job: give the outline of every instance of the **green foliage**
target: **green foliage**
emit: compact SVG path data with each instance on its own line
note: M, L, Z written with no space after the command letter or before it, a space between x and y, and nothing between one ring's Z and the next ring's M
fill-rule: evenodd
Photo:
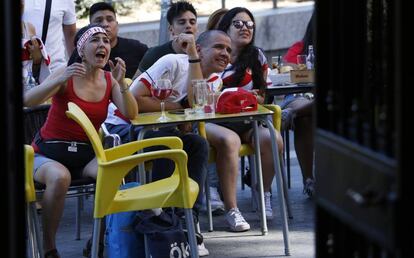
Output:
M146 0L119 0L111 1L107 0L103 2L105 2L112 3L117 13L117 15L128 15L133 9L133 7L140 3L144 2ZM78 19L87 18L88 18L89 10L91 5L98 2L102 2L103 0L102 1L98 0L75 0L75 5L77 17Z

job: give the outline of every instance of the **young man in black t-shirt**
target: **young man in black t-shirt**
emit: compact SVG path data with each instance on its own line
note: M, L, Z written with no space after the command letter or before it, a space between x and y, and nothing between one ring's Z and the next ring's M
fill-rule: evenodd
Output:
M125 77L132 78L135 72L138 68L139 63L148 49L147 45L144 44L137 40L118 37L118 23L116 18L116 14L113 6L105 2L100 2L92 5L89 11L89 17L90 23L96 23L102 26L106 31L110 40L111 48L110 60L115 63L115 57L119 57L125 61L126 65L126 72ZM105 70L110 70L109 65L105 65Z
M195 37L197 32L197 13L195 9L192 4L186 1L179 1L171 4L167 12L167 20L169 24L168 28L173 40L158 46L150 48L144 56L133 78L135 78L145 71L151 66L160 58L165 55L170 54L182 54L182 48L178 46L177 39L178 35L182 33L191 34Z

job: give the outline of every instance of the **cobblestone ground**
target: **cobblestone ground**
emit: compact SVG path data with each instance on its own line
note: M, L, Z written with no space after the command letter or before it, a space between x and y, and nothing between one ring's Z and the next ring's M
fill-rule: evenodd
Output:
M280 257L284 256L284 247L278 200L276 193L276 184L274 183L272 187L274 196L272 200L275 215L273 220L268 222L269 234L262 237L260 230L260 220L257 213L252 210L250 187L242 191L239 183L238 196L239 207L246 219L250 224L252 229L248 232L240 233L229 232L223 216L214 217L214 232L208 232L208 223L206 214L202 213L200 217L200 225L205 240L205 244L211 254L207 257L214 258L230 257L234 258L257 257ZM289 220L291 257L306 258L314 257L315 252L314 243L314 205L312 200L306 199L302 192L302 185L300 171L294 151L291 151L292 163L292 187L289 191L290 202L294 219ZM77 258L82 257L82 250L92 231L93 198L89 198L84 201L84 208L82 214L82 223L81 240L75 240L75 217L76 199L67 199L63 218L58 232L57 247L62 255L62 258Z

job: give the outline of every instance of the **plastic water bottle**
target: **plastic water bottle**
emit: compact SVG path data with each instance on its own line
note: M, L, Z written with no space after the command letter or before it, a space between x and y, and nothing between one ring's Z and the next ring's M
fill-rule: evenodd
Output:
M31 71L29 71L25 80L24 87L24 91L30 90L32 88L38 85L37 84L37 83Z
M306 63L307 69L312 70L310 69L314 69L314 65L315 59L313 45L309 45L308 48L308 54L306 58Z

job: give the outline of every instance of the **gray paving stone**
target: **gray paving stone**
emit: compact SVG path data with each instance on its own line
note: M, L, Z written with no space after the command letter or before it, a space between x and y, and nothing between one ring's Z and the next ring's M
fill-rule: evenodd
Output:
M208 224L206 213L202 213L200 217L200 226L205 239L205 244L211 254L207 257L214 258L230 257L234 258L257 257L284 257L284 248L282 230L276 192L276 185L274 181L272 186L274 195L272 199L272 204L274 208L275 218L268 222L269 234L262 237L260 230L260 221L256 212L252 211L250 187L242 191L238 183L238 201L240 209L248 222L250 223L252 229L248 232L238 233L229 232L224 220L224 216L214 217L214 232L207 232ZM302 193L302 181L299 167L296 160L292 160L292 188L289 190L293 219L289 220L290 238L290 247L291 257L300 258L307 258L314 257L315 253L314 240L314 205L313 201L306 198ZM77 258L82 257L82 251L88 238L90 237L92 230L93 198L89 198L84 201L84 208L82 214L82 227L81 240L75 240L75 217L76 199L67 199L63 219L58 230L57 243L57 247L63 258ZM291 153L295 157L294 152Z

